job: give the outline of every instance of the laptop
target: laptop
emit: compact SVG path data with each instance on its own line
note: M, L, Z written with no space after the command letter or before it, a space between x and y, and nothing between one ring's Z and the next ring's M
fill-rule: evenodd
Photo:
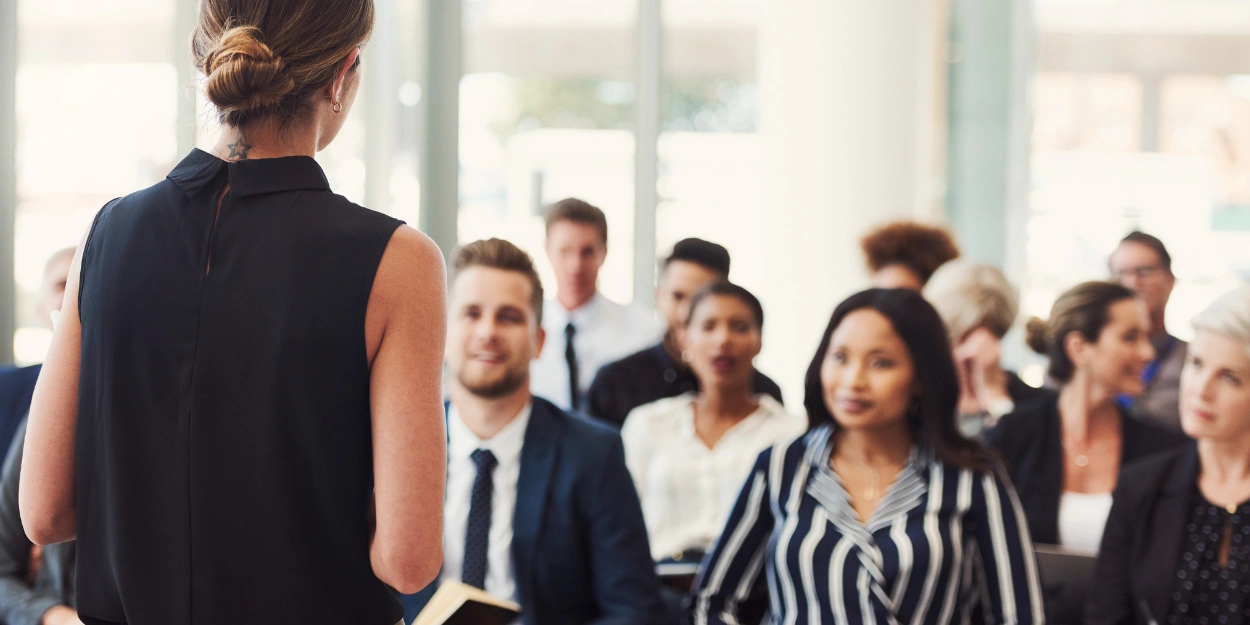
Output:
M1037 544L1034 549L1041 576L1047 586L1064 585L1085 585L1093 580L1097 554L1089 552L1069 549L1056 545Z
M1083 622L1083 614L1088 590L1093 587L1096 553L1067 549L1061 546L1038 544L1034 549L1047 606L1047 621L1059 625L1070 625Z

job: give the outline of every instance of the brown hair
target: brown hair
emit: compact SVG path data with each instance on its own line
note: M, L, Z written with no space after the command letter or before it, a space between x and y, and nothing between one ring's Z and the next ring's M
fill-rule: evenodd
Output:
M1140 231L1133 231L1124 237L1120 242L1121 246L1127 243L1134 243L1146 246L1153 250L1158 256L1161 268L1168 273L1172 273L1172 261L1171 257L1162 241L1156 237Z
M941 265L958 257L960 252L951 235L947 230L910 221L899 221L887 224L870 232L861 239L861 244L869 269L873 272L878 272L888 266L897 264L905 266L916 274L925 283Z
M191 44L196 67L206 75L205 89L208 99L218 108L220 122L239 128L258 119L273 116L285 124L305 113L314 94L334 81L341 63L370 36L374 20L373 0L202 0L197 25Z
M603 243L607 246L608 236L607 223L606 218L602 210L582 200L575 198L567 198L551 205L548 209L546 217L546 231L548 235L553 225L561 221L565 221L592 226L598 229Z
M479 240L465 245L457 251L453 264L453 275L457 275L467 269L474 267L483 267L520 273L530 281L532 291L531 303L537 321L541 324L543 310L544 294L540 278L534 267L531 257L512 243L498 238Z
M1077 332L1089 342L1096 342L1109 321L1111 307L1118 302L1135 299L1135 293L1118 283L1095 281L1080 284L1063 293L1053 304L1048 322L1033 316L1027 323L1027 344L1036 352L1049 357L1048 375L1062 384L1070 381L1075 371L1075 365L1067 353L1065 344L1066 338L1071 332Z

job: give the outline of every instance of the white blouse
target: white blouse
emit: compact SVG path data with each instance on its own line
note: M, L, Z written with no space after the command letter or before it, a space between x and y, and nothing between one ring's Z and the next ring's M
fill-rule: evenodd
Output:
M1097 554L1112 504L1112 493L1082 493L1066 491L1061 494L1059 509L1059 542L1063 547L1073 550Z
M776 443L792 440L806 431L807 419L786 412L783 406L766 394L757 395L758 409L726 432L713 448L709 448L695 432L693 403L696 395L689 393L673 398L664 399L633 409L621 429L627 463L640 497L650 540L653 558L658 561L689 549L707 550L720 534L738 494L760 453Z

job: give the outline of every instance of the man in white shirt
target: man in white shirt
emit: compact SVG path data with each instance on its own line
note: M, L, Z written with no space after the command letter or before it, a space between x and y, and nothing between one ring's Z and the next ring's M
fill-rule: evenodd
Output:
M598 273L606 258L608 237L606 218L601 210L581 200L571 198L555 203L549 208L546 220L546 252L556 275L557 287L555 301L548 301L541 321L551 344L531 366L533 393L551 401L563 409L585 411L587 394L595 375L602 366L640 350L658 340L662 332L661 324L653 313L622 305L605 298L597 289Z
M529 392L529 363L542 350L545 334L538 322L543 305L542 287L529 257L509 242L494 239L472 243L460 250L453 264L455 274L450 289L446 362L450 378L448 416L448 464L444 527L444 564L439 580L456 579L522 605L522 625L624 625L655 623L660 618L659 585L655 576L639 501L626 466L620 436L608 427L568 414ZM404 598L407 618L415 617L431 596L434 587Z

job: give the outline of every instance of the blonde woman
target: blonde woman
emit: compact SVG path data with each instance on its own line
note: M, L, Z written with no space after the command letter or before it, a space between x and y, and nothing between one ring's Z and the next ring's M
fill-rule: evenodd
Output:
M1221 298L1193 320L1195 337L1189 348L1180 383L1180 411L1183 430L1197 442L1126 469L1117 488L1103 538L1096 574L1099 590L1091 597L1086 616L1087 624L1156 623L1234 625L1246 622L1250 609L1250 287L1243 287Z

